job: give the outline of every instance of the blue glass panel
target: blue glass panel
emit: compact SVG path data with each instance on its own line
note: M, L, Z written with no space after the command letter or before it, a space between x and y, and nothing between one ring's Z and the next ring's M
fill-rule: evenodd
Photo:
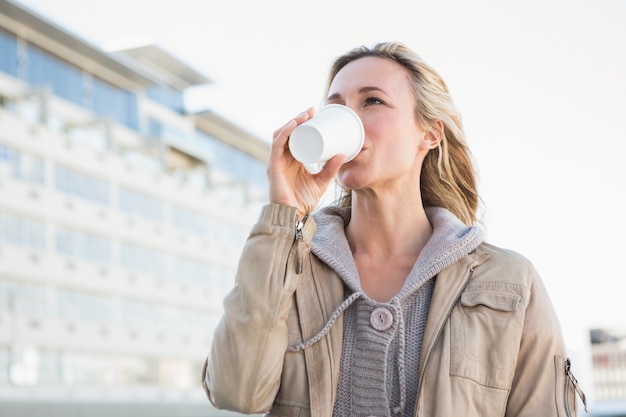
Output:
M108 321L113 314L111 301L104 297L96 295L87 294L69 290L57 290L55 293L57 300L56 304L58 317L70 320Z
M17 78L18 72L17 40L15 36L0 30L0 70Z
M36 184L43 185L45 181L45 169L43 159L35 156L21 153L17 150L7 145L0 143L0 169L8 171L13 178L31 182Z
M64 229L58 229L55 236L56 248L56 252L67 257L76 258L98 263L107 264L111 262L111 243L108 239L90 234Z
M111 117L119 123L138 131L138 113L137 96L133 93L114 86L98 78L94 78L93 89L93 111L97 114L104 117Z
M38 221L28 219L18 216L14 216L0 213L0 242L8 243L19 246L36 249L45 249L45 228L44 224Z
M147 90L147 94L149 98L169 108L174 111L178 112L182 114L184 111L184 106L183 93L172 88L165 86L153 86Z
M230 174L234 179L265 188L267 184L265 170L265 163L231 146L226 144L211 136L203 132L198 131L196 134L196 142L198 147L212 155L211 163L217 168Z
M55 186L57 190L106 206L109 206L110 194L109 183L105 181L92 176L57 165L55 168Z
M170 267L170 259L166 254L129 243L122 243L120 246L120 266L125 268L156 277L165 277L169 275Z
M208 235L208 223L205 217L200 214L194 212L177 206L172 206L172 215L171 222L176 228L195 234L202 236Z
M51 87L54 94L78 105L84 106L83 83L83 75L81 70L74 66L42 50L35 46L29 44L27 47L27 80L30 85L35 86L47 86Z
M161 221L163 218L163 205L159 200L146 194L123 187L119 188L119 207L121 211L140 216L147 219L155 221Z

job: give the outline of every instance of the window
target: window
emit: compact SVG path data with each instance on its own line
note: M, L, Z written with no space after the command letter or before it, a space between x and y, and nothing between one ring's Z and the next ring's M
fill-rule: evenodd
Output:
M182 92L178 91L167 86L153 86L147 90L147 94L149 98L156 102L165 106L174 111L182 114L184 111L184 105L183 96Z
M234 249L238 250L242 248L247 238L247 232L237 226L220 219L214 218L216 219L211 219L211 232L210 237L214 240L220 242L222 246L230 249Z
M46 293L46 288L39 286L6 282L0 282L0 311L10 311L22 314L40 316L46 315L49 312Z
M96 114L105 118L110 117L119 123L137 131L138 129L138 111L137 96L133 93L114 86L101 79L93 77L93 110Z
M0 385L8 384L9 382L10 356L11 357L8 347L0 347Z
M26 49L27 64L26 69L26 80L32 87L50 87L54 95L67 100L75 104L93 111L97 115L103 118L108 118L137 131L139 123L137 98L136 94L113 85L97 77L92 77L81 69L29 43ZM0 60L0 69L17 76L17 43L5 35L0 37ZM15 65L10 63L11 58L15 61ZM9 57L15 54L15 58Z
M72 258L76 258L103 264L107 264L111 262L111 244L109 240L91 234L64 229L58 229L55 236L56 242L56 252L62 255Z
M136 215L147 219L159 222L163 220L163 205L161 201L146 194L123 187L119 187L119 206L120 210L130 214Z
M22 154L17 150L9 146L0 143L0 175L7 173L14 178L42 185L45 183L44 175L44 164L43 159L32 155Z
M83 81L83 75L81 70L74 66L50 54L29 43L26 50L27 62L27 81L30 85L35 87L42 86L47 86L51 87L54 94L80 106L84 106Z
M202 236L208 236L208 222L206 218L196 212L175 206L172 209L172 216L171 221L172 225L181 230L194 234Z
M213 166L221 170L230 174L234 180L252 184L265 189L266 185L265 163L203 132L197 132L196 137L198 145L201 149L212 155L211 161Z
M122 243L120 246L120 265L125 268L156 277L164 277L168 275L169 260L168 256L162 253L132 244L126 243Z
M62 166L57 165L55 168L55 186L57 190L97 203L109 206L110 197L109 184L105 181L84 173L79 172Z
M223 275L220 269L212 268L210 264L177 256L173 256L166 253L129 243L122 243L120 246L120 266L126 269L154 277L174 280L182 284L208 289L217 292L223 292L220 281Z
M66 352L60 356L61 371L63 383L72 386L80 385L85 386L113 386L118 387L144 385L170 387L182 389L191 389L196 387L195 363L182 359L145 357L126 355L106 355L90 353Z
M163 317L162 308L160 309L150 304L146 303L129 300L121 300L121 319L125 326L138 329L143 329L147 328L153 330L163 323Z
M113 313L112 303L109 299L99 296L67 290L57 290L56 294L57 316L64 319L70 320L101 321L99 322L112 321Z
M15 77L18 77L18 69L17 40L15 36L4 31L0 30L0 70Z
M179 126L169 123L164 122L153 117L148 117L147 119L145 136L150 140L161 139L165 138L170 143L184 144L185 148L193 148L196 157L200 157L196 152L203 150L195 145L195 136Z
M52 384L60 384L62 381L61 377L62 375L62 363L60 354L57 351L43 350L39 352L39 383L43 385Z
M175 275L176 278L183 283L204 287L210 287L210 269L209 265L202 263L181 258L176 257L173 260Z
M214 316L201 312L185 310L177 310L177 324L179 328L192 334L198 335L205 334L212 331L218 324L219 320L219 316L215 315Z
M28 248L41 250L45 249L45 225L41 222L27 219L20 216L16 216L0 213L0 243L7 243Z
M217 315L213 319L204 312L169 306L165 307L150 303L125 299L121 301L121 322L126 326L137 329L148 329L151 331L159 330L169 334L177 334L183 331L193 334L200 334L212 328L206 325L216 325L218 320Z
M14 311L24 314L30 315L43 316L48 314L48 306L47 302L46 291L44 287L24 284L17 284L14 288Z

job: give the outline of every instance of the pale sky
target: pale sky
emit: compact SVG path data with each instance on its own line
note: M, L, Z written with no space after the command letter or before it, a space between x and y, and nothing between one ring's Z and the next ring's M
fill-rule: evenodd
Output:
M197 90L190 97L190 105L210 108L269 141L274 130L309 106L318 106L331 59L355 46L390 40L402 40L442 74L463 116L467 135L480 172L480 188L487 210L484 218L490 242L518 251L533 261L548 287L570 345L575 350L588 340L589 326L626 327L626 276L623 265L626 249L626 191L626 0L528 0L524 1L462 0L399 1L348 0L284 1L279 0L165 1L138 0L21 0L23 4L100 47L116 40L147 36L215 81L215 85Z

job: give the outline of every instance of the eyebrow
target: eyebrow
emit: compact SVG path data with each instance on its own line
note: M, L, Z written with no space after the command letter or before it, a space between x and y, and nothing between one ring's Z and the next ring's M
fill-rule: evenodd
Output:
M387 94L384 90L378 87L374 86L366 86L362 87L358 90L359 94L370 93L368 92L374 91L378 91ZM326 100L329 101L338 100L342 98L341 94L339 93L335 93L329 96L328 96Z

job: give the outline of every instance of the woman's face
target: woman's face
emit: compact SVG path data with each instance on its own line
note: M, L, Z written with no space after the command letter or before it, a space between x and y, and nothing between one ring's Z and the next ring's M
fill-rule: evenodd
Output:
M428 150L438 145L432 139L432 134L426 132L418 125L414 111L416 105L407 70L399 64L391 60L378 57L364 57L351 62L341 69L331 83L327 103L336 103L348 106L359 115L364 125L365 135L363 148L356 158L342 166L338 176L340 183L344 186L353 190L404 187L408 184L419 184L419 175L423 159Z

